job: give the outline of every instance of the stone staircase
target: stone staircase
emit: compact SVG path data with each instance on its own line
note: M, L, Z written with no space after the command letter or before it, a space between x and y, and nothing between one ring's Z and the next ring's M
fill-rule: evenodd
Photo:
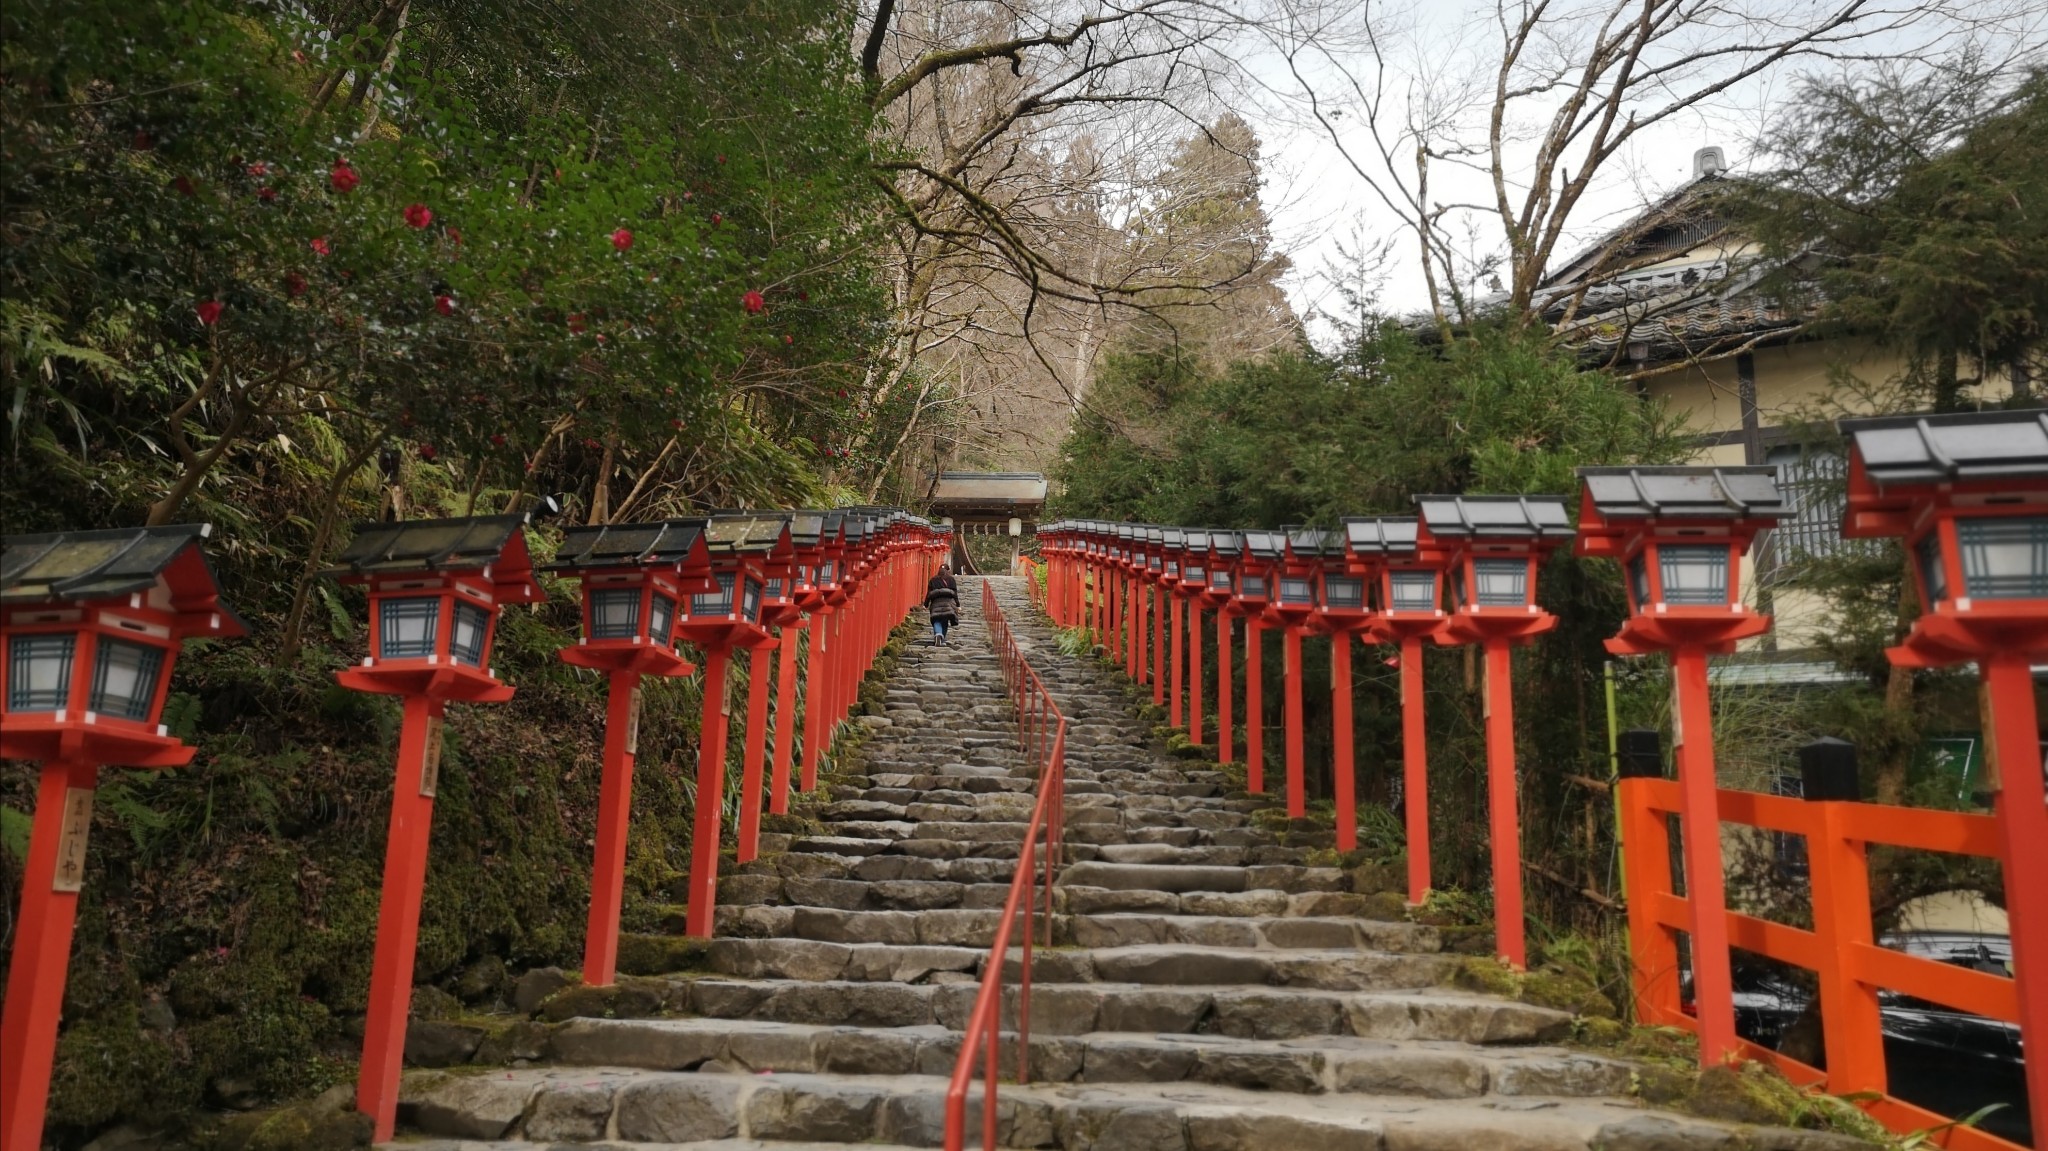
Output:
M1071 1151L1566 1151L1676 1151L1680 1148L1815 1151L1835 1137L1658 1115L1628 1098L1633 1066L1553 1045L1573 1027L1566 1013L1457 990L1435 928L1371 917L1386 901L1350 893L1344 871L1308 865L1309 848L1285 845L1252 816L1272 803L1233 795L1225 775L1157 751L1115 673L1093 661L1061 657L1016 579L995 578L998 599L1069 721L1066 867L1057 890L1056 947L1036 951L1030 1014L1032 1085L1002 1087L997 1111L1003 1146ZM1031 771L1016 748L1004 688L981 614L980 580L962 580L965 624L949 645L908 647L858 757L866 777L812 810L826 833L764 835L764 857L722 879L717 935L693 970L596 989L571 987L534 1006L538 1018L488 1030L463 1068L409 1071L399 1118L408 1138L463 1151L547 1146L762 1151L941 1146L945 1093L1033 803ZM977 1085L968 1143L980 1147ZM1012 986L1004 1026L1016 1022Z

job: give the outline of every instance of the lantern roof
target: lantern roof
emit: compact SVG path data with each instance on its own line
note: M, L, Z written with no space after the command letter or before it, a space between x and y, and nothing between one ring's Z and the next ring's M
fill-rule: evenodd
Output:
M1221 557L1233 558L1242 553L1244 546L1244 536L1239 532L1227 530L1211 530L1209 534L1209 550Z
M1163 545L1169 549L1178 550L1184 548L1186 534L1184 530L1176 527L1165 527L1161 531Z
M115 599L164 587L176 612L192 617L203 613L213 618L201 631L226 636L246 634L246 625L221 600L218 580L200 545L211 533L211 524L186 524L18 535L6 537L0 551L0 603L12 604Z
M1346 546L1354 553L1382 555L1412 553L1418 549L1418 521L1416 517L1348 517L1343 520Z
M1211 533L1205 529L1183 529L1183 546L1186 551L1201 551L1205 552L1209 549Z
M745 555L761 557L785 557L792 549L791 515L783 513L722 512L713 515L704 530L705 543L713 555Z
M337 558L339 564L323 573L351 580L411 572L479 571L490 567L499 598L535 602L545 597L533 577L523 530L528 518L523 512L505 515L358 524L352 539Z
M1551 495L1513 496L1415 495L1422 525L1432 537L1447 539L1547 542L1568 540L1575 535L1563 496Z
M1290 526L1282 529L1289 555L1296 558L1317 557L1330 554L1341 554L1344 538L1342 534L1312 527Z
M1145 529L1145 539L1148 544L1157 547L1165 542L1165 529L1155 525L1147 525Z
M545 568L556 573L631 566L707 565L708 561L705 531L708 521L702 517L639 523L568 527L554 561Z
M2048 479L2048 411L2024 410L1843 419L1836 426L1851 442L1864 471L1878 486L2012 478Z
M1615 467L1583 467L1576 470L1583 484L1582 513L1591 512L1601 520L1630 519L1722 519L1780 518L1794 511L1777 485L1777 468L1764 465L1729 467L1670 466Z
M1253 558L1272 561L1280 559L1286 550L1286 532L1261 529L1252 529L1243 533L1245 550Z

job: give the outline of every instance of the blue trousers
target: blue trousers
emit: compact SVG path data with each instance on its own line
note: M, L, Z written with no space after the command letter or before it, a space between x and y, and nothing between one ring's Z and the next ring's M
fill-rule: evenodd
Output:
M948 630L954 622L953 617L933 616L931 622L934 635L943 638L947 635Z

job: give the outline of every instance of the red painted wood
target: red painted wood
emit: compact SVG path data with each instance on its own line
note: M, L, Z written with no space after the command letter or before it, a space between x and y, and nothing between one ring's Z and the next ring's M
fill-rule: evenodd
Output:
M414 964L434 798L420 794L430 726L444 713L444 705L421 695L406 695L389 827L366 1024L364 1052L358 1076L357 1109L372 1118L375 1142L389 1141L393 1135L414 970Z
M583 974L585 983L603 986L614 982L635 757L627 748L633 725L633 696L641 675L628 670L610 673L603 771L600 791L590 907L587 923Z
M96 790L97 764L49 760L41 765L33 827L22 881L23 889L0 1028L0 1149L7 1151L40 1151L79 893L53 890L59 855L67 791L74 788Z

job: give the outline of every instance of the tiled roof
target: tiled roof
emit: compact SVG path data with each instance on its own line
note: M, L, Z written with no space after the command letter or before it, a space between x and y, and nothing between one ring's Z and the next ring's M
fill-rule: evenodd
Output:
M1649 466L1641 467L1586 467L1578 469L1585 491L1603 518L1693 517L1782 517L1794 511L1776 485L1777 469L1769 466L1725 467Z
M1343 520L1347 545L1353 552L1383 554L1413 552L1417 549L1418 523L1417 517L1348 517Z
M151 589L160 575L186 548L197 544L210 534L211 524L189 524L8 536L0 553L0 603L113 598Z
M1515 496L1479 496L1419 495L1415 497L1423 523L1433 536L1448 538L1494 538L1556 540L1571 539L1574 535L1564 497L1549 495Z
M700 518L641 523L574 527L567 529L554 561L547 570L558 572L642 564L663 565L678 562L700 547L707 521Z
M481 568L495 561L527 520L523 513L497 516L367 523L356 526L354 537L337 558L338 566L328 573L366 575L380 572Z

